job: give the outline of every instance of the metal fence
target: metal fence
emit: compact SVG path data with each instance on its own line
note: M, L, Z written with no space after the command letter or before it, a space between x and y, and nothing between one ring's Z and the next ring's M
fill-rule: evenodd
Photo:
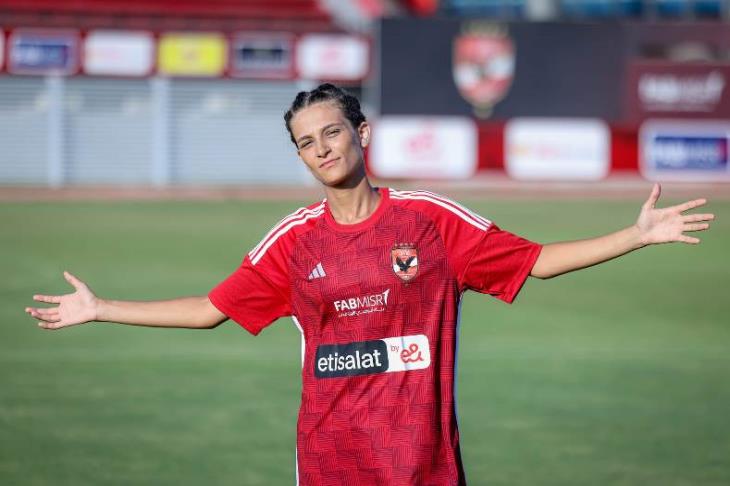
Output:
M142 80L128 79L2 76L0 80L0 184L39 184L52 186L94 184L136 184L162 186L180 184L298 183L311 179L298 159L284 127L283 114L301 86L291 82L255 82L232 80L207 80L152 78Z

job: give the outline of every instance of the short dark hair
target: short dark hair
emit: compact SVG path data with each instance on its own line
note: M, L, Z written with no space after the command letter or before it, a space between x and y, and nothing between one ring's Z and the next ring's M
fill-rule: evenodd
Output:
M292 142L297 145L290 127L291 120L296 113L302 109L317 103L330 101L335 103L342 111L344 115L356 130L366 119L361 110L360 103L356 97L342 89L330 83L325 83L310 91L302 91L298 93L291 106L284 116L285 123Z

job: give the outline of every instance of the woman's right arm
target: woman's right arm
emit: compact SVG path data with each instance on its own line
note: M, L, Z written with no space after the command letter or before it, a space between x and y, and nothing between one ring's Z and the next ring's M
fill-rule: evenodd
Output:
M168 300L147 302L131 301L119 301L98 298L86 284L68 272L64 272L64 278L76 289L74 293L59 296L33 295L35 301L56 305L55 307L41 308L28 307L24 310L37 320L40 328L53 330L93 321L109 322L152 327L161 327L207 329L215 327L227 319L210 301L207 296L186 297Z

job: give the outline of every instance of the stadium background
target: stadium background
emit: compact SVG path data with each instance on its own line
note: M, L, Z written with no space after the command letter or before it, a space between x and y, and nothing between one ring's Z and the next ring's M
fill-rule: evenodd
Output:
M596 235L632 223L653 179L664 182L665 204L704 195L719 218L699 247L671 246L649 249L592 269L545 282L529 282L514 307L470 294L464 306L459 374L459 412L467 477L471 484L725 484L730 482L730 364L728 225L730 110L730 31L727 1L334 0L96 1L1 0L0 5L0 253L2 307L0 311L0 481L4 484L290 484L294 477L294 430L299 397L299 334L285 319L254 340L230 322L209 333L90 324L55 333L40 332L22 312L34 293L66 292L61 270L74 271L102 296L144 300L204 293L227 274L277 219L321 195L295 156L281 119L295 92L332 80L358 93L376 132L367 163L380 184L428 188L456 197L509 230L545 242Z

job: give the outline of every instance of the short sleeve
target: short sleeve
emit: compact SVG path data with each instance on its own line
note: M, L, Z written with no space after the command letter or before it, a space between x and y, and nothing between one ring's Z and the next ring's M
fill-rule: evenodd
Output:
M513 302L531 271L542 249L542 245L520 237L491 224L473 251L461 275L460 284L465 288L494 296L508 303Z
M254 266L248 255L241 265L232 274L211 290L208 296L213 305L248 331L255 335L279 318L284 316L291 315L290 294L288 289L286 276L277 274L275 269L261 265Z

